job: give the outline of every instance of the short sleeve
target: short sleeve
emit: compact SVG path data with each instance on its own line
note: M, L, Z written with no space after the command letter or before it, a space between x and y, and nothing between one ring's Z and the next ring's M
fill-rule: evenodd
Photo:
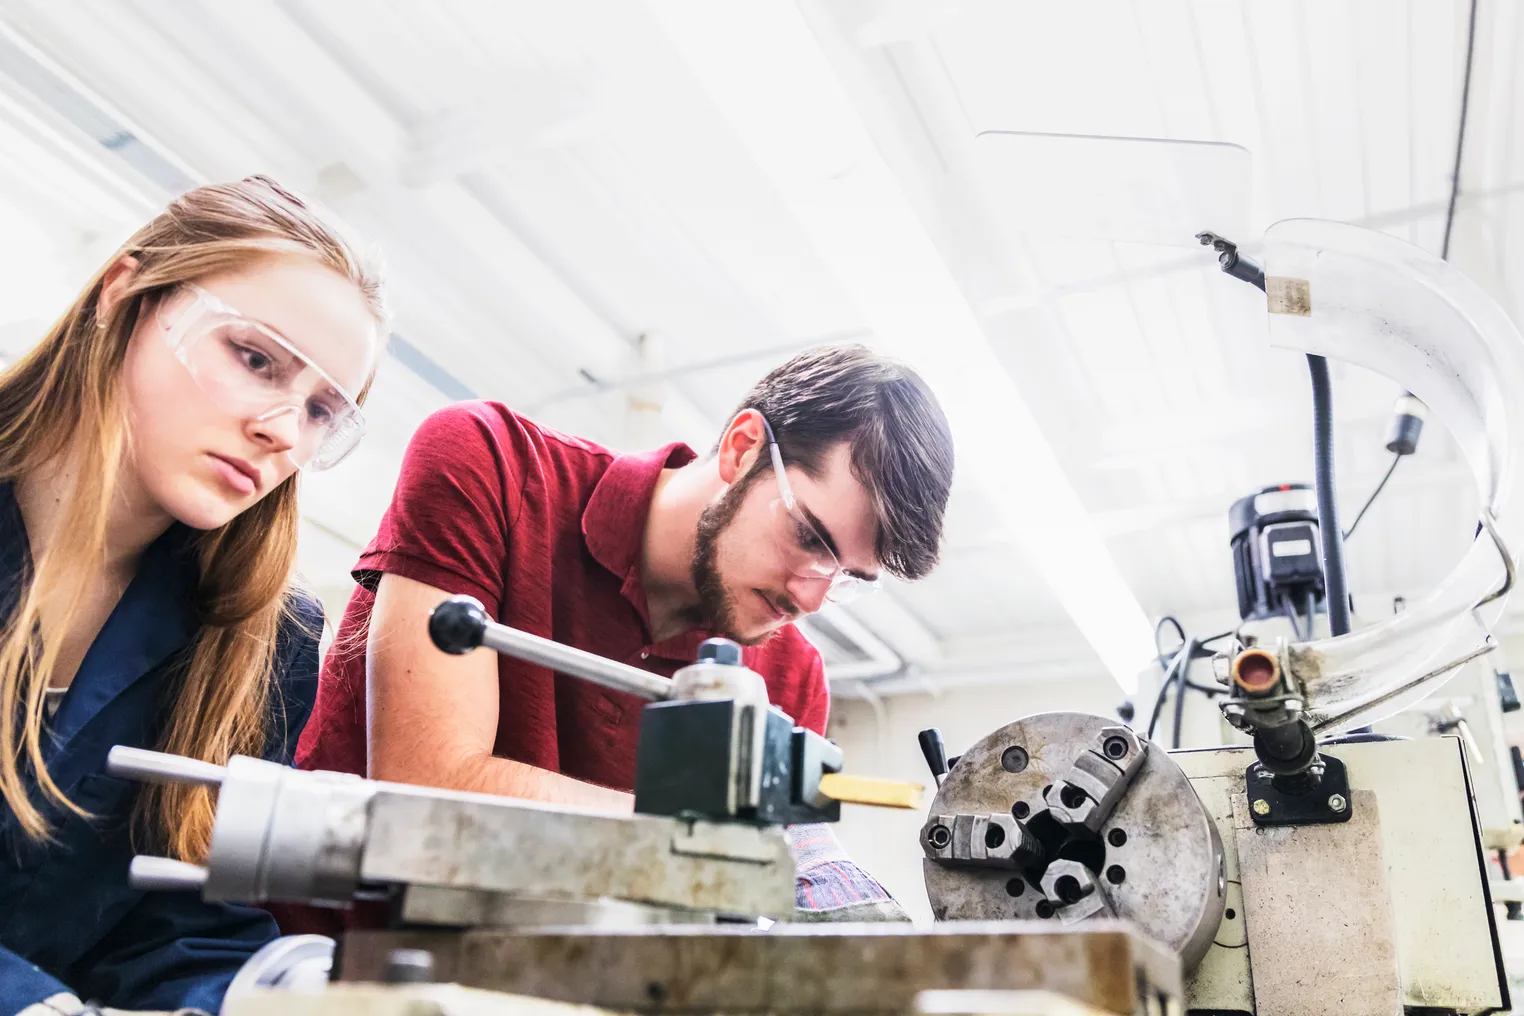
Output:
M523 431L517 420L498 404L477 401L453 404L432 414L416 432L405 454L397 487L374 540L353 571L356 581L373 592L382 573L397 574L451 593L474 596L495 615L501 600L509 530L521 504Z

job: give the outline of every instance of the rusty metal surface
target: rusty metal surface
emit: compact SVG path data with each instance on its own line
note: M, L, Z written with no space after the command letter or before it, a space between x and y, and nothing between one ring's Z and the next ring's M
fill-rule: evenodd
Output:
M595 899L606 897L654 905L788 919L795 907L795 867L789 843L782 828L691 822L651 816L619 816L525 806L508 807L494 798L394 793L384 787L375 794L360 876L366 880L529 896L541 899Z
M1383 854L1376 794L1354 789L1352 814L1348 822L1263 828L1252 821L1246 795L1234 795L1233 810L1243 894L1254 965L1253 990L1257 1012L1285 1016L1391 1016L1402 1011L1395 933Z
M1096 873L1099 888L1118 917L1129 920L1150 937L1180 952L1187 970L1206 953L1223 915L1225 885L1221 844L1216 826L1191 790L1186 776L1164 751L1150 745L1131 784L1085 851L1075 857ZM1030 716L1001 728L966 750L939 790L930 813L1017 814L1032 830L1043 820L1045 788L1058 782L1114 720L1074 713L1049 713ZM1040 919L1044 911L1040 872L946 865L929 859L922 862L928 896L937 920ZM1106 877L1116 867L1121 882ZM1025 804L1025 819L1016 805Z
M826 926L780 925L766 932L740 927L662 929L658 931L589 931L351 932L344 941L338 962L344 981L376 979L392 948L422 948L434 953L436 976L469 986L619 1009L673 1013L909 1013L919 992L950 989L1053 991L1108 1013L1132 1014L1163 997L1178 1005L1181 977L1178 957L1119 921L1095 922L1063 929L1054 922L976 923L921 929L897 925Z

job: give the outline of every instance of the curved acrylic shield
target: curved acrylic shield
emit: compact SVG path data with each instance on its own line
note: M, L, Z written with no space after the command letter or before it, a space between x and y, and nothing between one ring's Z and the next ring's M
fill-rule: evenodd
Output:
M1524 454L1524 339L1495 301L1451 266L1419 248L1389 236L1345 224L1315 220L1285 220L1265 233L1265 259L1271 343L1349 361L1387 375L1412 391L1452 433L1475 477L1486 526L1495 527L1496 540L1484 529L1454 571L1429 597L1390 619L1346 635L1290 647L1291 665L1305 685L1307 717L1319 734L1338 732L1389 715L1434 690L1455 671L1450 665L1483 651L1505 600L1495 594L1511 581L1512 568L1500 548L1524 545L1524 505L1518 504L1519 457Z
M1229 143L1144 138L1073 135L990 130L977 134L973 150L979 183L993 215L1015 233L1197 248L1196 233L1204 229L1231 236L1247 233L1250 216L1253 159L1248 149ZM1197 225L1196 229L1182 228L1182 222Z

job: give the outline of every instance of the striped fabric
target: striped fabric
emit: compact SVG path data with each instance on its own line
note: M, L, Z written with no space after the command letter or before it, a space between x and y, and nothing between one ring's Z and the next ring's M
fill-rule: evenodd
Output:
M807 912L826 911L866 904L893 903L892 898L882 885L850 860L828 824L810 824L790 827L789 832L796 861L796 909Z

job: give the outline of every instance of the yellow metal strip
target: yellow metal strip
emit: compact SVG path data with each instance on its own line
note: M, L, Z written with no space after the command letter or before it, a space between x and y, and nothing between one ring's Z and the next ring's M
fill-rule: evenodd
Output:
M920 784L834 773L827 773L820 778L820 792L826 796L845 803L911 810L922 807L924 787Z

